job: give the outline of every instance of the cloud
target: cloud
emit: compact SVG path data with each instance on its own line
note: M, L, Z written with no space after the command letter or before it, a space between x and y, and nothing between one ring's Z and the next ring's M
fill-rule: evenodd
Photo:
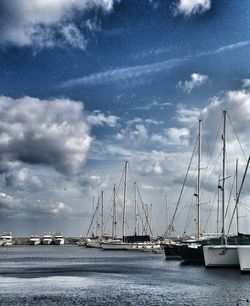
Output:
M119 119L119 117L113 115L109 115L107 116L99 111L98 109L91 114L87 116L87 121L88 121L90 125L101 125L101 126L105 124L109 126L110 127L114 127L116 126Z
M190 16L195 14L199 14L203 13L211 8L211 0L179 0L176 6L174 11L175 15L180 14L182 14L186 16Z
M183 91L188 93L188 94L195 88L199 87L203 85L208 81L208 77L207 75L203 75L195 73L194 73L190 75L191 79L190 81L186 81L188 80L181 82L183 81L178 82L177 87L182 89Z
M188 145L189 143L190 131L186 128L180 128L172 127L170 128L165 130L163 135L161 134L153 134L151 138L153 140L151 141L157 142L161 144L169 146L172 145Z
M250 79L244 79L243 82L243 86L241 87L245 88L249 88L250 86Z
M2 172L6 172L15 169L21 165L45 165L65 174L70 173L76 173L85 160L91 144L92 139L89 130L89 125L85 117L82 103L65 99L45 100L41 100L29 97L25 97L20 99L13 99L2 95L0 98L0 168ZM22 175L26 172L23 170Z
M66 0L45 0L47 1L34 0L30 1L26 0L2 0L0 4L0 16L1 20L0 27L0 43L3 45L14 45L19 47L30 46L39 47L39 48L69 45L75 48L85 49L87 43L86 34L96 28L93 24L94 20L87 19L84 15L92 9L96 9L100 8L104 13L111 11L115 0L74 0L70 1ZM79 12L82 16L81 24L77 25L74 21L74 13Z
M146 78L151 77L152 74L158 73L164 71L168 71L185 63L195 58L214 55L233 50L237 49L242 48L249 45L249 41L244 41L228 45L212 50L205 51L197 53L193 55L188 55L181 58L174 58L164 61L151 64L132 66L125 67L121 68L110 69L105 71L93 73L92 74L62 82L60 85L61 88L73 87L78 86L91 86L107 84L120 82L122 84L127 80L132 82L132 84L134 79L141 84L145 82ZM192 78L190 82L195 81Z
M184 58L180 59L175 58L162 62L151 64L134 66L109 70L102 72L95 73L76 79L72 79L61 84L62 87L70 87L80 85L94 85L107 84L119 81L123 81L127 79L138 78L149 75L153 73L160 72L164 70L168 70L179 65L188 59Z
M121 140L124 142L132 144L137 145L147 140L148 136L148 132L146 127L142 124L136 124L136 125L132 127L129 125L125 126L127 127L123 129L121 129L121 131L116 134L116 139L120 141Z
M26 168L22 168L22 169L15 171L10 172L12 173L7 173L5 177L6 185L6 186L10 187L14 187L17 190L29 190L29 192L35 192L39 190L43 187L43 184L41 180L38 176L33 174L30 170Z
M72 211L65 203L59 201L43 200L36 200L25 198L14 197L5 193L0 193L0 211L2 216L10 218L16 217L20 217L29 219L31 217L35 219L37 218L50 217L56 218Z

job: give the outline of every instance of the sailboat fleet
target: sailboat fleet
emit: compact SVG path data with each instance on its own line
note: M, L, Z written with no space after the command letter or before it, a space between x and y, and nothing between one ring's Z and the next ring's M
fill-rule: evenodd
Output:
M164 250L166 259L180 259L190 263L201 264L208 268L215 267L240 267L241 272L250 272L250 235L239 233L239 218L238 209L242 188L248 171L250 160L250 155L248 158L245 169L239 189L238 188L238 159L236 163L236 192L235 203L230 221L226 220L229 214L226 199L227 181L230 177L226 172L227 130L227 111L223 110L222 155L222 173L219 177L218 182L217 232L213 234L205 234L201 226L201 146L202 120L199 121L197 140L195 144L197 151L197 177L196 186L194 194L196 205L196 215L195 219L196 227L196 232L194 236L189 236L181 239L171 237L171 234L174 230L174 223L183 193L184 187L193 157L194 157L194 150L191 159L170 225L168 227L164 241L157 238L154 233L150 219L150 207L142 199L137 183L134 181L134 215L135 219L133 235L127 235L126 231L127 223L126 217L127 211L127 189L128 161L125 161L122 177L118 188L114 183L112 195L112 205L110 213L111 219L111 234L105 234L106 226L109 220L104 223L104 193L102 190L95 206L95 200L93 197L93 209L92 218L85 238L82 237L78 243L79 246L84 246L88 248L98 248L104 250L150 251L158 253ZM46 233L41 237L34 235L29 238L29 245L51 245L49 244L61 245L66 242L61 232L57 232L53 235ZM0 245L6 246L13 245L13 241L11 233L4 233L0 238ZM118 195L118 191L122 181L123 179L123 189L122 204ZM232 223L236 215L236 234L230 233ZM118 205L120 208L121 215L118 221ZM221 217L221 230L219 230L219 214ZM121 226L121 236L118 235L118 226Z
M97 204L94 210L89 228L86 236L87 238L81 240L78 245L90 248L99 248L105 250L134 250L158 252L162 249L160 242L153 238L154 237L152 227L149 218L149 209L144 207L147 205L142 201L138 186L135 182L134 184L135 204L135 226L134 235L126 235L127 220L126 219L127 191L127 183L128 161L125 161L124 166L124 170L122 175L123 181L123 203L121 204L118 195L116 185L113 188L113 196L111 213L112 215L112 222L111 235L104 235L103 202L103 191L101 191L101 195L98 197ZM120 204L122 213L121 216L121 237L117 236L117 204ZM141 210L139 207L137 199L138 194L141 202ZM141 234L139 234L139 218L141 222ZM92 230L95 225L95 234ZM91 230L93 234L89 237ZM147 234L149 230L150 235Z
M226 181L229 177L226 176L226 151L227 145L226 141L227 137L226 133L227 131L226 123L227 117L227 113L224 109L223 114L223 131L222 138L223 142L222 159L222 178L219 180L218 189L221 193L221 220L222 226L221 232L211 236L205 235L201 236L200 225L200 166L201 144L200 138L201 134L201 124L199 120L198 147L198 164L197 189L195 196L197 200L197 229L196 238L179 241L172 241L169 236L163 245L165 250L166 259L175 257L184 260L189 263L197 263L205 265L206 268L215 267L240 267L241 272L250 272L250 237L247 235L239 234L238 225L238 205L242 189L249 165L250 157L248 158L241 184L239 190L236 190L236 196L234 209L229 223L228 230L226 230L226 217L228 213L226 210ZM231 225L236 213L237 219L237 234L235 235L230 234ZM173 220L169 228L172 229L173 225ZM175 216L177 208L173 215Z

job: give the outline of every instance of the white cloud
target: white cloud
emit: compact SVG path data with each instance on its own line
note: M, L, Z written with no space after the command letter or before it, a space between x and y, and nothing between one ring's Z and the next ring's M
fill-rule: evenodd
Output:
M179 105L177 109L177 120L182 123L186 124L190 124L192 125L197 122L199 118L201 115L202 110L197 108L189 109L183 105Z
M0 98L0 161L1 171L8 171L12 167L17 168L20 164L37 165L46 165L65 173L76 173L85 160L91 144L92 139L89 133L89 125L84 115L82 103L64 99L46 100L41 100L29 97L25 97L20 99L14 99L2 96Z
M56 45L70 45L76 48L85 49L86 45L86 39L84 36L84 30L88 29L90 32L94 28L93 23L90 28L91 21L82 19L81 28L79 28L72 22L74 19L74 13L77 11L83 14L93 8L100 8L105 12L111 11L115 0L43 0L45 1L35 0L30 1L28 0L2 0L0 4L0 15L1 19L0 32L1 36L0 41L3 44L13 44L21 47L25 46L46 47L52 47Z
M138 145L144 142L148 139L148 131L146 127L142 124L136 124L131 126L132 122L132 120L127 126L119 131L116 135L116 139L120 141L122 140L124 142L131 145ZM134 121L133 123L137 122L138 121Z
M22 190L29 190L29 192L33 191L33 192L38 190L42 188L43 184L41 180L37 175L33 174L30 170L26 168L22 168L22 169L16 171L12 171L11 173L6 174L5 178L7 187L14 187L15 189Z
M164 61L151 64L132 66L125 67L121 68L110 69L105 71L93 73L85 76L69 80L61 83L60 87L71 87L85 85L97 85L108 84L116 82L123 82L123 84L125 80L131 80L136 79L138 83L144 83L143 76L146 80L146 77L150 77L152 74L157 73L164 71L168 71L175 67L177 67L195 58L209 56L237 49L242 48L249 45L249 40L240 42L228 45L212 50L208 50L201 52L199 52L193 55L188 55L181 58L174 58ZM138 109L150 109L155 105L150 103L149 105L136 108ZM167 101L166 104L162 107L169 105ZM192 78L191 81L185 81L188 82L193 82ZM194 78L196 78L196 74L194 74Z
M189 94L193 89L201 86L207 82L208 81L208 77L207 75L203 75L195 73L194 73L190 75L191 79L190 81L185 80L187 81L181 82L183 81L178 82L177 87L182 89L183 91L188 93Z
M250 79L244 79L243 82L243 88L250 88Z
M197 14L203 13L211 8L211 0L179 0L175 8L175 14L182 14L186 16L189 16L193 14Z
M90 125L101 125L101 126L105 124L111 127L115 127L116 126L119 119L119 117L113 115L109 115L107 116L99 111L98 109L91 114L87 116L87 121L88 121Z

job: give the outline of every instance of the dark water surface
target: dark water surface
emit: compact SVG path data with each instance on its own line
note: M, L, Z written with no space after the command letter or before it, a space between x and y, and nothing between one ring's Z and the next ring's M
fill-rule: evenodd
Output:
M179 261L166 261L164 254L157 254L120 251L105 251L69 245L63 246L22 246L0 247L0 305L115 305L229 305L236 305L239 298L250 298L250 275L242 275L238 269L216 270L208 270L203 267L182 265ZM250 305L242 301L239 305Z

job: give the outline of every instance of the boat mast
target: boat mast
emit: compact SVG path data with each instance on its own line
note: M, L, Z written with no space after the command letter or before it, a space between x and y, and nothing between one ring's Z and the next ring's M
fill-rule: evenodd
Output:
M226 243L225 230L225 187L226 171L225 166L226 168L226 116L227 114L225 109L223 112L223 133L222 137L223 143L223 162L222 187L222 238Z
M136 186L136 182L134 182L134 191L135 207L135 226L134 235L137 236L137 197Z
M126 202L127 186L127 175L128 161L125 161L124 174L124 189L123 206L123 210L122 227L122 232L123 240L124 242L125 234L125 227L126 211Z
M116 223L117 225L116 216L116 203L115 199L116 195L116 186L114 183L113 192L113 206L112 221L112 238L113 240L116 236Z
M103 237L104 233L104 215L103 217L104 212L103 197L103 189L101 192L101 237Z
M196 193L197 201L197 239L200 239L200 174L201 166L200 168L201 152L201 127L202 121L199 118L198 140L198 162L197 167L198 165L197 185L197 195Z
M237 201L238 193L238 159L236 159L236 171L235 176L236 180L235 183L236 199ZM238 235L239 231L239 221L238 206L236 208L236 232Z

